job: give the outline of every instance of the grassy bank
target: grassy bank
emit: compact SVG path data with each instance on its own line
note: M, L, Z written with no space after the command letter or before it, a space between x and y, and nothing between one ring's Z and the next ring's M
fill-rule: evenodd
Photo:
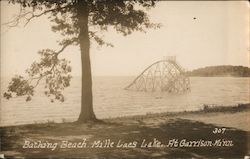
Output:
M106 119L99 123L87 123L83 124L71 123L61 123L59 124L51 122L44 124L37 124L3 127L1 129L1 153L8 157L19 157L34 158L38 157L53 158L76 158L80 157L91 158L193 158L242 158L249 152L250 134L248 129L250 112L250 104L242 104L237 106L227 107L219 107L204 105L203 109L196 111L181 112L152 114ZM35 143L40 141L46 143L58 143L57 147L53 150L50 148L32 148L34 147L25 148L25 142ZM212 142L218 141L229 142L223 145L214 144L211 146L188 146L188 142L197 142L195 141ZM88 147L80 148L60 148L59 146L66 142L73 144L83 142L84 140ZM157 141L162 143L163 147L145 147L145 143ZM114 143L114 147L103 147L106 140ZM102 147L92 147L94 143L101 141ZM176 147L170 144L173 140L179 140ZM223 129L224 133L216 131L216 129ZM130 143L136 147L126 147ZM185 140L187 144L183 144ZM125 147L118 147L122 145Z
M111 118L110 120L117 120L121 119L122 120L137 119L152 118L164 116L168 116L169 117L174 116L187 115L191 115L193 114L198 115L196 114L202 115L203 113L203 115L211 113L235 113L245 111L250 111L250 103L245 103L247 104L241 104L228 106L210 105L204 104L202 108L200 110L188 111L170 112L152 113L148 113L145 115L139 115L127 116Z

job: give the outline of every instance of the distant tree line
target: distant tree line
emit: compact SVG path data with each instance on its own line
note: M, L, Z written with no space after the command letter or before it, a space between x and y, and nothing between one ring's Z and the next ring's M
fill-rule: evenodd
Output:
M187 74L189 76L198 76L205 77L222 76L226 76L243 77L250 77L250 69L249 67L239 66L224 65L220 66L210 66L193 70L194 71L188 71Z

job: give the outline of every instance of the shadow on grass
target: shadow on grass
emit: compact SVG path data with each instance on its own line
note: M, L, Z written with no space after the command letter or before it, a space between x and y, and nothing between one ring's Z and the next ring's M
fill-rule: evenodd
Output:
M242 158L247 154L250 134L248 132L232 128L226 128L225 134L213 134L212 132L217 125L208 124L201 122L178 118L174 118L163 122L148 125L142 121L134 121L130 122L126 121L99 123L78 124L74 123L52 124L43 124L22 126L1 128L1 147L3 152L8 151L12 151L20 153L16 156L22 156L30 158L41 157L51 158L55 157L72 158L82 157L91 158ZM53 151L50 149L23 149L22 146L25 140L32 140L36 141L40 140L52 142L60 142L63 140L68 140L74 142L81 142L84 137L90 145L95 141L109 139L115 143L115 146L119 141L122 143L137 142L136 148L89 148L67 149L62 149L58 148ZM234 142L232 147L220 147L216 146L210 147L164 147L158 148L154 147L150 148L142 148L141 144L144 139L147 142L153 141L155 138L167 146L169 140L174 139L190 141L197 140L209 140L214 141L218 139L230 140Z

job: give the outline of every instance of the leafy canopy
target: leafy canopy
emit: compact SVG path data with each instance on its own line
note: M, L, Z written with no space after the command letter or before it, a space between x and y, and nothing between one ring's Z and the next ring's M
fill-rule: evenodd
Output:
M161 25L151 23L147 14L146 13L144 8L149 9L155 6L155 0L73 0L9 0L9 4L20 4L20 11L18 16L6 24L10 27L14 27L21 24L27 25L32 20L40 17L46 14L49 16L49 19L52 23L51 30L62 35L62 40L58 42L58 45L62 47L60 50L45 49L38 52L41 57L39 62L34 62L26 72L30 78L26 79L21 76L15 76L9 84L8 91L4 93L4 97L8 99L15 96L27 96L25 101L29 101L34 94L34 90L40 82L41 80L45 79L45 95L51 98L51 101L57 100L64 101L64 97L62 93L65 87L69 87L72 76L70 75L71 69L69 65L70 62L65 59L60 59L58 56L70 45L79 45L80 41L79 35L80 33L80 27L79 12L87 13L89 36L88 38L100 45L113 46L112 44L103 40L102 32L107 31L111 28L125 36L130 35L132 32L137 31L145 32L146 29L151 28L157 28ZM80 3L85 5L82 9Z

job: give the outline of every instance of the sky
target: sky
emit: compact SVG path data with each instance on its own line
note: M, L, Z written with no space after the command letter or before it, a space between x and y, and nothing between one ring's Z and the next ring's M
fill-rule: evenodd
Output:
M112 43L115 47L102 47L100 48L95 45L91 45L91 57L92 71L94 76L136 76L149 65L168 56L176 56L178 63L182 65L185 69L190 70L201 67L217 65L236 65L249 66L250 59L249 58L249 3L246 1L163 1L157 3L156 7L148 11L151 21L162 25L161 29L153 29L147 30L147 33L135 32L131 35L125 37L112 30L104 34L104 39ZM61 39L60 35L52 32L50 28L51 24L46 16L33 20L25 27L21 26L9 29L2 25L1 30L1 76L12 76L16 74L23 74L33 61L39 61L38 50L49 48L58 50L57 40ZM64 53L60 55L60 58L66 58L71 61L73 75L81 75L80 54L79 48L74 46L66 49ZM18 13L18 6L9 6L6 2L1 2L1 23L7 22Z

